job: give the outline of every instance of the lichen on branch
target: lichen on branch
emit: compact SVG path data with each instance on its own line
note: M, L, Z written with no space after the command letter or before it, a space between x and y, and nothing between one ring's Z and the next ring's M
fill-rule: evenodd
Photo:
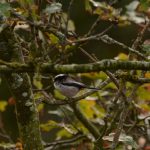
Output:
M39 72L44 73L79 73L94 72L110 70L120 70L118 69L127 70L142 70L149 71L150 69L150 62L144 61L126 61L107 59L105 59L95 63L81 64L65 64L65 65L46 63L41 63L39 67ZM36 66L31 63L24 64L13 62L5 64L0 62L0 73L15 73L15 72L19 73L28 72L35 72L37 66Z

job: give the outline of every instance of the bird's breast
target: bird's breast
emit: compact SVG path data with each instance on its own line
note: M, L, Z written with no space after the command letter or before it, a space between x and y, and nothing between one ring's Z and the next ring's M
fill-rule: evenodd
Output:
M57 83L56 84L55 82L54 87L61 92L64 96L69 97L70 97L70 98L75 96L79 91L79 89L73 86L69 86Z

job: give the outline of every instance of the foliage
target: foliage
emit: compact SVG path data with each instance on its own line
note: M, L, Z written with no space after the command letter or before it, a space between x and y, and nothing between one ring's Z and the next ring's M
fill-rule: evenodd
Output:
M42 137L46 144L44 146L55 150L59 145L58 149L81 149L84 147L92 149L92 148L105 149L109 148L120 149L146 149L149 145L148 140L150 136L149 130L150 124L146 122L150 114L150 75L149 71L128 71L124 70L91 72L75 74L77 81L81 81L92 87L101 87L97 92L93 91L88 95L84 96L89 91L85 89L81 90L75 98L68 105L68 99L53 87L53 74L40 73L40 68L42 64L50 63L56 65L68 64L69 67L73 67L74 60L80 64L80 56L83 55L86 59L84 63L97 63L102 52L97 48L94 54L89 50L94 48L95 45L102 45L102 41L113 51L111 46L108 45L112 44L117 45L118 52L113 59L120 60L124 62L129 60L133 61L137 60L141 60L145 62L149 60L150 48L150 40L144 36L149 30L150 4L150 0L132 1L129 3L122 4L118 1L112 0L102 1L90 0L78 1L72 0L68 2L63 0L61 1L49 0L45 1L33 0L18 0L4 1L0 3L0 38L3 39L2 34L6 29L10 29L14 35L16 43L13 46L20 50L24 59L26 64L30 64L35 67L33 75L32 71L27 72L30 76L32 84L32 89L41 121L40 128L44 136ZM1 98L0 105L0 134L6 137L7 143L3 138L0 144L3 148L12 146L17 148L17 144L22 146L25 141L19 141L16 145L11 139L11 135L5 131L5 123L3 124L3 113L6 113L6 108L10 109L17 103L11 95L7 102ZM138 34L134 36L135 41L127 41L133 43L130 48L123 42L112 39L107 40L103 37L106 33L111 35L110 31L117 33L119 30L124 31L135 25ZM92 17L92 21L97 17L94 22L84 25L89 27L85 34L80 34L76 20L74 17L78 11L74 9L82 3L82 12L85 16ZM5 67L6 66L11 68L9 63L7 63L5 57L11 48L8 44L9 38L8 41L0 41L0 60L0 66ZM64 106L60 105L61 102L67 102ZM96 41L96 44L94 45L91 40ZM140 141L143 137L144 144ZM80 27L83 24L80 19ZM83 96L81 99L78 99L78 96ZM26 107L32 104L26 103ZM62 71L61 66L58 73Z
M2 112L6 110L7 102L5 101L0 101L0 111Z

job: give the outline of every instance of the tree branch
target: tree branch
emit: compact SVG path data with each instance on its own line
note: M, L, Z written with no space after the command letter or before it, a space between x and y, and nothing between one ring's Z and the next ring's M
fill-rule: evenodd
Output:
M82 123L89 131L94 137L96 140L100 135L99 131L96 126L92 123L84 116L79 107L76 103L72 103L74 104L70 104L70 105L74 112L76 116Z
M147 60L147 57L138 51L133 48L129 47L126 45L122 43L115 40L107 35L102 35L104 36L100 37L100 40L107 44L114 44L119 46L127 50L132 53L137 54L135 55L139 56L144 59Z
M128 50L128 51L133 53L137 55L138 56L139 56L144 59L147 60L147 57L138 51L130 47L129 47L126 45L122 43L115 40L107 35L103 35L103 32L101 33L87 37L82 38L75 41L70 41L69 44L75 43L79 43L86 42L92 40L100 40L105 43L108 44L114 44L119 46L123 48L124 49Z
M50 149L54 149L52 150L60 148L63 146L71 144L75 144L75 143L79 144L79 139L80 141L87 138L85 135L78 135L74 137L73 138L64 140L60 140L49 143L48 143L44 146L47 150L47 148Z
M133 83L143 84L146 83L150 83L150 78L146 78L140 77L134 75L122 74L117 74L116 77L118 78L122 78L124 80L129 81Z
M147 71L150 70L150 62L142 61L125 61L117 60L105 59L103 60L95 63L83 64L69 64L61 65L57 64L45 63L40 64L39 68L39 72L44 73L79 73L94 72L110 70L116 70L120 69L127 70L143 70ZM1 65L1 60L0 63L0 73L10 73L14 72L18 73L29 72L35 72L35 71L37 67L32 63L23 64L15 62L13 62Z

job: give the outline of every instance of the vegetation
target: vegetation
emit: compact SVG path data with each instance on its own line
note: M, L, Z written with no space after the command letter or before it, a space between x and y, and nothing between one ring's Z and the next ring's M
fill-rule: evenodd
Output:
M69 150L101 150L108 149L115 150L130 149L146 150L150 149L150 101L150 71L150 64L149 60L150 48L149 32L150 28L150 0L144 0L126 1L112 0L101 1L91 0L72 0L68 1L62 0L1 0L0 7L0 89L6 89L4 93L0 91L0 149L35 150L58 150L62 149ZM88 85L99 88L99 91L82 90L75 98L67 98L57 91L53 86L53 77L57 74L65 73L70 74ZM112 37L112 31L121 34L118 30L123 29L128 35L128 29L133 26L137 29L134 33L134 40L128 41L131 37L125 36L125 43ZM4 114L11 108L15 113L17 127L8 129ZM90 18L84 29L82 23L78 14L76 18L80 23L80 31L74 17L77 13L78 9L82 9L81 13ZM107 57L100 57L105 50L104 43L115 57L110 59ZM115 46L118 50L117 54L113 51ZM8 99L3 98L6 91ZM9 134L15 129L15 134ZM89 49L95 49L92 53ZM102 47L99 51L99 46ZM81 60L81 55L84 55Z

